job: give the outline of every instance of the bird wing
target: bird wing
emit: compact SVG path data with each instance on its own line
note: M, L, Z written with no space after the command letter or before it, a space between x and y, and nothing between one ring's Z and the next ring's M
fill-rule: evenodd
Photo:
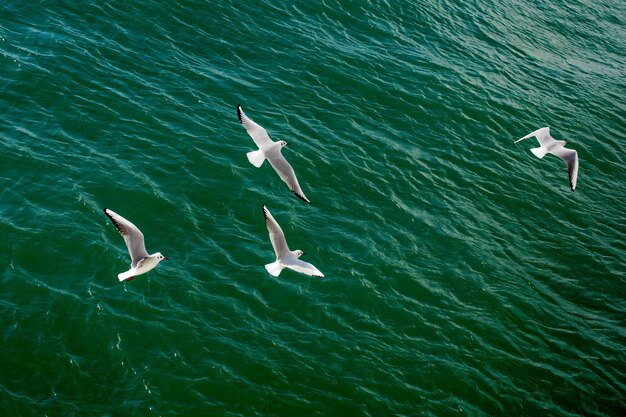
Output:
M574 191L576 187L578 174L579 162L578 156L576 150L570 149L563 147L559 147L550 151L552 153L565 161L567 165L570 183L571 190Z
M295 193L299 198L310 204L311 204L310 200L305 196L299 184L294 171L292 167L280 152L279 152L269 155L268 160L271 165L275 170L283 181L287 184L291 191Z
M237 111L238 119L247 131L255 143L259 148L263 148L273 143L265 129L246 116L242 109L240 105L237 105Z
M108 208L104 208L104 213L109 217L120 233L123 236L131 258L131 267L134 269L141 260L148 256L144 242L144 237L142 233L134 224Z
M292 269L298 272L306 274L310 276L324 277L323 273L322 273L313 265L309 263L302 261L299 259L293 259L286 262L280 262L286 267Z
M283 258L290 252L283 232L281 228L273 217L269 211L266 206L263 206L263 211L266 224L268 229L271 242L276 255L277 259Z
M544 146L548 144L554 140L551 136L549 127L545 127L537 130L529 134L514 142L517 143L528 138L532 137L536 137L540 144Z

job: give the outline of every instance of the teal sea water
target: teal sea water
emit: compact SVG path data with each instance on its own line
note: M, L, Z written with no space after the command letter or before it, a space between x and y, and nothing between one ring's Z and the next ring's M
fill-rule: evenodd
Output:
M626 3L617 0L491 1L246 1L8 1L0 5L0 410L2 416L623 416L626 411L626 202ZM275 139L291 143L284 151L312 205L297 200L267 164L256 170L245 157L255 146L236 118L237 103ZM171 259L129 283L116 281L130 262L122 239L101 208L115 209L144 231L148 252L160 251ZM291 243L327 276L321 280L286 270L275 279L262 266L275 260L260 207L266 203ZM539 160L528 151L537 141L512 142L543 125L579 152L580 168L577 191L570 192L565 164L553 155Z

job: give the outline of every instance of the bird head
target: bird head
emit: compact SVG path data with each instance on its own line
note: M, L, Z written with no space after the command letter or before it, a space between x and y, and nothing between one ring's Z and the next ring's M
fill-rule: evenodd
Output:
M299 258L304 255L306 254L301 250L296 250L295 253L298 258Z
M288 145L289 144L285 141L279 141L279 142L282 148L283 147L284 147Z
M168 258L164 256L159 252L158 252L154 254L154 255L158 262L159 262L163 260L168 260Z

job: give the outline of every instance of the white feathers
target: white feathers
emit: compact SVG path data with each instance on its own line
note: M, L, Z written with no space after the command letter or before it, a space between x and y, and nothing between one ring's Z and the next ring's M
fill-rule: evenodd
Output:
M572 149L565 148L566 142L564 141L557 141L551 136L549 127L544 127L533 132L514 142L517 143L531 137L536 137L541 146L537 148L532 148L531 152L540 159L544 157L547 153L551 153L565 161L567 165L571 191L574 191L577 184L578 171L579 165L578 155L576 151Z
M268 228L270 239L276 255L276 261L272 263L265 265L266 270L273 276L278 276L284 267L312 276L325 277L316 267L309 263L297 259L305 253L300 250L291 251L288 247L284 234L282 230L265 205L263 208L263 212L267 228Z
M258 151L253 151L249 152L246 154L249 161L253 165L258 168L262 165L266 158L262 150L256 150Z
M275 261L275 262L268 264L265 265L265 268L271 275L276 277L279 276L283 268L281 265L280 261Z
M284 157L281 152L282 148L288 144L283 141L275 142L271 140L266 130L246 116L239 104L237 110L238 118L260 150L247 153L248 160L256 167L260 167L266 158L279 176L288 186L292 192L301 199L310 204L310 200L305 196L299 184L293 168Z
M108 208L104 208L103 211L111 220L125 240L131 259L131 269L123 273L118 274L119 282L132 279L136 276L147 272L155 267L163 260L168 259L159 252L149 255L146 250L144 242L144 237L142 233L134 224Z
M251 164L258 168L267 160L280 177L297 196L308 203L310 202L303 192L292 167L281 153L282 148L288 144L283 141L273 142L265 129L246 116L241 107L237 105L237 114L239 121L253 140L258 149L247 152L246 156ZM131 269L118 275L120 281L131 279L138 275L145 273L156 267L160 261L166 258L158 252L151 255L147 253L144 242L144 237L140 230L132 223L106 207L104 211L118 229L124 239L128 249L131 260ZM285 236L281 228L267 208L263 205L263 212L271 243L276 256L276 261L264 265L267 272L274 276L279 276L285 267L307 275L319 277L324 277L323 273L312 264L303 261L299 258L305 253L300 250L290 250L287 244ZM516 141L516 143L532 137L536 137L540 146L530 150L539 159L550 153L564 160L567 165L571 191L576 190L579 165L578 155L576 150L565 148L566 142L558 141L551 137L549 127L544 127L533 132Z

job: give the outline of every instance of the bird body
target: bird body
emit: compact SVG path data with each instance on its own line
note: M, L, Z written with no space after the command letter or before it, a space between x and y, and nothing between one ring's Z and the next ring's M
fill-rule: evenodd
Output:
M153 269L159 264L161 260L167 259L159 252L152 254L147 256L140 261L138 263L134 268L131 264L131 269L125 272L118 274L118 278L120 282L127 280L132 280L136 276L143 274Z
M247 156L250 162L257 168L261 166L266 159L270 161L270 165L273 159L279 158L282 156L281 151L283 147L287 145L287 143L283 141L278 141L265 144L259 147L259 150L255 151L248 152Z
M576 187L578 174L579 163L577 151L571 149L565 148L567 142L554 139L550 134L550 127L544 127L533 132L514 142L517 143L531 137L536 137L540 144L540 147L531 149L531 152L541 160L546 154L551 153L565 161L567 165L571 191L574 191Z
M143 274L153 269L163 260L168 260L159 252L152 254L148 254L145 248L144 237L142 233L134 224L110 209L104 207L103 211L111 220L125 240L131 259L130 269L128 271L118 274L118 278L120 282L127 280L132 280L135 276Z
M289 249L284 234L282 230L265 205L263 211L266 224L268 229L271 242L276 255L276 261L265 265L266 270L273 276L279 276L281 272L285 267L311 276L325 277L316 267L309 263L302 261L299 258L305 253L300 250L293 251Z
M282 148L288 144L286 141L272 141L265 129L246 116L239 104L237 110L238 118L259 149L255 151L248 152L247 155L249 162L258 168L262 166L263 162L267 159L279 176L288 186L292 192L301 199L310 204L310 200L305 196L299 184L293 168L281 153Z

